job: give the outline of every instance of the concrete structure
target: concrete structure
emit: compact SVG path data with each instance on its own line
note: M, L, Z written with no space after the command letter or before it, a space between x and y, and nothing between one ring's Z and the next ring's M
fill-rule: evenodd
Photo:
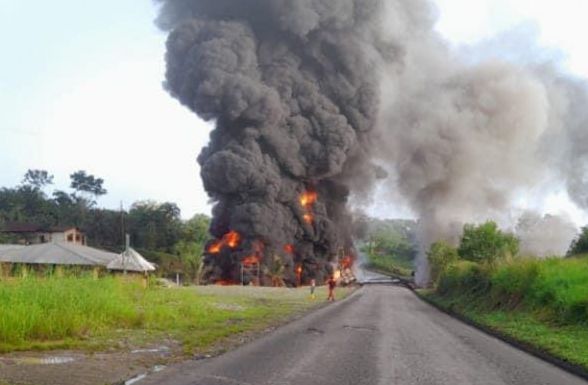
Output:
M24 245L50 243L51 242L63 242L72 243L78 245L86 245L87 243L86 236L79 228L72 226L53 228L45 228L36 224L20 223L8 223L1 227L0 228L0 232L15 237L18 243Z

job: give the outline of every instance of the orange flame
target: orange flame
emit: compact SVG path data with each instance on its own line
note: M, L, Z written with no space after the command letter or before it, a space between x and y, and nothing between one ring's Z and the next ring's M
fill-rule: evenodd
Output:
M223 236L223 240L229 247L233 249L238 246L238 245L240 241L240 234L233 230Z
M236 283L234 281L230 280L217 280L216 282L215 280L215 285L224 286L236 285Z
M255 256L247 256L242 260L242 264L245 266L249 266L254 265L259 263L259 257Z
M221 241L213 243L208 249L208 252L212 254L216 254L220 253L221 249L223 245Z
M303 218L306 223L312 224L314 218L312 210L314 205L318 199L318 194L314 191L304 191L300 196L299 201L304 210Z
M300 285L302 280L302 274L303 270L302 265L298 265L295 269L296 276L298 284Z
M284 251L287 253L292 254L294 253L294 246L291 244L286 244L284 247Z
M241 237L239 233L233 230L225 234L222 239L215 242L208 247L208 252L212 254L216 254L220 253L223 247L226 246L230 247L232 249L236 248L240 242Z
M341 276L341 271L338 269L334 271L333 276L334 280L338 280Z
M353 258L350 256L345 256L341 261L340 263L343 269L348 269L352 267L353 263Z
M313 191L304 191L306 192L302 193L299 200L301 205L302 206L306 209L310 208L313 204L317 201L318 197L317 193Z

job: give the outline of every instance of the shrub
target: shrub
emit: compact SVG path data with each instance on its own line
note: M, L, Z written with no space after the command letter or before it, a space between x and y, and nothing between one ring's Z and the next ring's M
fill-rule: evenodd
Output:
M437 284L441 276L449 265L457 261L459 257L456 248L443 241L440 241L432 244L427 256L429 263L431 280L433 284Z
M476 262L485 262L492 263L501 258L508 256L513 256L517 254L519 249L519 241L513 234L504 233L500 230L495 222L490 221L478 226L468 224L464 226L464 232L458 250L459 256L465 260Z
M517 308L538 314L552 322L563 324L588 324L588 259L560 259L554 258L549 260L517 259L510 261L501 261L494 265L488 264L479 264L469 261L460 261L450 264L441 275L437 289L437 294L457 299L464 304L489 307L493 309L510 310Z
M496 305L510 307L515 307L523 302L534 288L541 269L541 261L530 259L523 259L510 263L505 263L498 266L496 270L492 275L491 280L493 298L497 301Z
M477 275L476 270L480 268L477 263L469 261L458 261L449 265L448 265L444 272L439 279L437 290L439 294L445 295L447 294L460 295L472 289L471 285Z

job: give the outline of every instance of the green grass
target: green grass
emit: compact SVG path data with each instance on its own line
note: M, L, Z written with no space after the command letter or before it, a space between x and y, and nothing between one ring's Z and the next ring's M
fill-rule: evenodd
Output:
M410 277L413 269L413 261L394 255L382 255L375 253L368 253L368 267L387 273L403 277Z
M0 352L35 349L42 350L61 348L84 348L100 350L111 346L121 340L132 339L134 343L143 343L164 338L171 338L181 343L185 352L190 354L204 349L229 336L247 331L261 330L298 312L317 306L322 300L309 300L307 289L282 289L239 287L202 287L172 288L150 287L144 290L139 281L109 277L101 279L66 277L62 278L33 278L0 282ZM327 298L323 288L318 289L318 298ZM340 290L340 295L348 291Z
M452 265L443 273L436 290L422 294L444 308L460 314L492 329L567 361L581 366L588 370L588 259L551 259L543 260L522 258L502 262L491 266L462 261Z
M475 305L462 298L454 299L439 296L433 293L422 294L441 307L466 317L481 325L485 326L502 334L524 343L542 351L571 363L581 366L588 371L588 328L582 325L563 325L546 321L540 314L526 311L515 311L491 310L484 306Z

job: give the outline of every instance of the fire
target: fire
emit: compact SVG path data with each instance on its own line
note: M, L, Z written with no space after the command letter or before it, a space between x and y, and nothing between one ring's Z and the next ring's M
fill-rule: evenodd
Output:
M306 209L310 208L313 204L317 201L318 197L317 193L313 191L307 191L303 193L302 193L299 200L300 200L301 207L302 206Z
M255 256L247 256L242 260L242 264L246 266L249 266L257 264L260 262L259 257Z
M298 285L300 285L302 282L302 274L303 270L302 265L298 265L295 269L296 276Z
M286 244L284 247L284 251L287 253L292 254L294 253L294 246L291 244Z
M336 280L339 280L341 276L341 271L338 269L336 269L333 274L333 278Z
M221 249L223 245L221 241L213 243L208 249L208 252L212 254L216 254L220 253Z
M350 256L345 256L341 261L340 263L343 269L349 269L352 267L353 263L353 258Z
M227 246L232 249L236 248L240 244L241 237L239 233L233 230L231 230L222 237L222 239L215 242L208 247L208 252L212 254L216 254L220 253L223 247Z
M303 219L306 223L312 224L314 220L313 209L314 205L318 199L318 194L314 191L305 191L300 195L299 200L300 204L304 210Z
M238 245L240 241L240 234L233 230L223 236L224 241L229 247L233 249L238 246Z
M236 283L234 281L230 280L217 280L216 282L215 280L215 285L223 286L227 286L236 285Z

